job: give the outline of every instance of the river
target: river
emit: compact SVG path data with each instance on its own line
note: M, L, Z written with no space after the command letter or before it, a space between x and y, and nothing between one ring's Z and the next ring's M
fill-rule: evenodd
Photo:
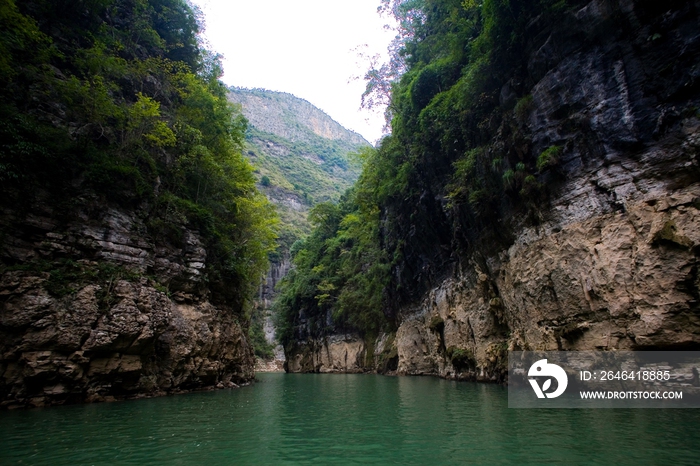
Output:
M69 406L0 413L0 464L91 465L140 465L344 464L700 464L700 410L687 409L529 410L507 409L507 391L503 386L449 381L430 377L387 377L375 375L303 374L258 374L259 383L244 388L113 403Z

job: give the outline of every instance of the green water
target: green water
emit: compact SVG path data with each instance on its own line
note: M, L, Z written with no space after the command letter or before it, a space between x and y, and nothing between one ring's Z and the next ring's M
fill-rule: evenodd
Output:
M372 375L261 374L259 383L245 388L153 399L0 413L0 464L30 464L63 465L96 464L230 465L247 464L660 464L700 464L700 410L516 410L507 408L507 391L501 386L452 382L430 377L387 377Z

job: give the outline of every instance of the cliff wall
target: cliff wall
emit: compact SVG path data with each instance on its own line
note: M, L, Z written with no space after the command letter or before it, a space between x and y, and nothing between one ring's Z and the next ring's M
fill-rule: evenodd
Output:
M284 254L278 262L270 262L270 268L261 286L257 301L257 305L262 316L263 320L263 329L265 341L273 347L272 352L272 357L264 358L256 357L255 372L280 372L284 370L285 357L284 350L277 340L273 316L272 303L276 295L275 289L278 283L284 278L291 268L291 262L288 254Z
M196 9L184 0L142 2L140 7L118 0L59 3L47 0L7 1L0 8L2 62L0 76L0 407L15 407L139 397L243 383L253 378L253 356L250 343L250 303L268 263L268 254L275 248L274 208L257 189L253 169L242 154L247 121L228 102L219 57L200 47L199 35L203 30Z
M535 181L548 192L527 205L510 204L495 225L487 226L449 207L445 161L427 156L417 197L387 206L384 219L403 225L402 231L387 231L387 244L401 244L402 261L393 267L387 314L397 323L391 346L397 355L397 372L494 381L504 381L508 350L697 349L700 345L698 256L700 252L700 170L697 159L700 146L700 84L696 57L700 51L697 2L662 5L638 1L607 2L595 0L571 9L553 26L531 21L524 63L513 63L514 74L502 87L498 98L505 115L489 147L521 157L559 147L557 165L540 170ZM312 360L321 360L326 347L317 340ZM289 369L310 370L309 366L297 365ZM376 369L376 360L365 368Z
M0 278L0 395L3 407L38 406L71 402L87 402L160 395L210 387L224 387L249 382L253 377L253 354L247 339L247 328L237 312L213 297L204 273L207 268L207 254L197 231L181 227L176 241L147 234L148 206L127 209L87 196L75 200L71 210L59 212L41 200L23 210L3 210L3 262L21 265L5 268Z

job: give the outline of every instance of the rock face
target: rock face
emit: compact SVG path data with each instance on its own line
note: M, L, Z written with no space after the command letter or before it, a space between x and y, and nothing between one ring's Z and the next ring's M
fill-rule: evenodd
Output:
M514 219L512 243L494 241L493 247L473 251L454 273L429 290L418 304L401 308L396 341L399 358L398 373L452 376L460 374L483 380L502 380L507 349L576 350L605 349L687 349L700 347L698 256L700 252L700 174L698 159L700 121L697 109L696 65L688 58L700 50L700 32L695 9L670 10L661 18L651 19L649 9L640 2L622 2L616 6L594 0L571 14L563 26L554 30L529 59L531 78L538 78L531 91L533 107L526 124L534 146L542 149L554 144L565 147L561 168L563 177L535 227ZM629 43L596 35L615 26L634 31L637 37ZM659 68L676 67L660 75ZM442 320L438 329L430 324Z
M284 371L285 356L284 351L281 345L277 343L276 334L276 330L273 322L271 306L276 293L275 288L280 280L288 273L291 267L291 261L289 255L285 254L278 262L271 262L267 275L261 286L257 301L257 305L264 318L263 330L265 335L265 339L270 345L274 345L273 356L269 361L256 356L255 372L280 372Z
M293 141L312 142L314 135L331 140L340 140L351 145L361 146L367 144L363 137L358 134L348 130L335 121L322 111L306 101L290 94L258 89L251 90L233 87L230 91L230 99L242 105L244 113L250 124L258 130Z
M280 281L284 278L291 268L291 260L288 254L284 254L278 262L271 262L270 267L265 278L260 287L258 298L258 301L264 308L269 309L276 294L275 288Z
M196 231L183 229L181 245L176 246L163 238L142 237L145 219L133 211L107 207L92 200L81 199L78 216L66 217L37 204L27 212L4 211L3 262L22 265L6 268L0 277L0 397L3 407L39 406L69 402L99 401L157 395L246 382L253 378L253 355L247 339L247 328L242 327L232 309L212 301L202 274L207 265L206 253Z
M624 212L601 212L583 221L557 216L538 229L524 229L511 247L487 258L485 268L477 265L457 277L447 279L431 291L418 306L404 311L396 339L399 358L398 373L455 376L458 372L451 363L448 348L466 349L471 358L470 377L489 380L501 380L507 356L504 350L695 349L700 343L700 318L698 308L697 246L700 242L699 186L693 185L679 190L641 193L639 198L626 195ZM445 323L439 331L429 328L435 318Z
M406 299L394 310L398 326L392 346L398 357L398 374L425 374L490 381L504 381L508 350L700 349L700 280L697 269L700 252L700 113L699 69L696 58L700 53L700 32L697 7L692 1L675 9L646 2L607 2L595 0L570 13L562 23L533 42L523 82L531 82L532 107L524 126L535 154L554 144L564 148L558 171L541 175L553 187L548 203L539 207L537 223L518 217L518 211L502 225L509 235L473 237L467 255L453 255L450 240L426 245L408 236L406 249L415 259L394 272L413 282L403 288L422 291L416 298ZM443 198L435 196L416 208L433 221L433 229L451 229ZM313 360L319 361L326 347L318 344ZM298 365L293 369L308 370L310 366Z
M358 373L372 371L387 374L396 373L398 357L394 334L382 334L371 342L371 346L360 336L356 334L335 334L319 339L309 339L289 349L285 370L291 372L342 373Z
M365 356L366 350L364 341L358 335L333 335L319 341L313 340L298 346L292 357L287 360L285 369L289 372L336 372L353 373L365 371Z

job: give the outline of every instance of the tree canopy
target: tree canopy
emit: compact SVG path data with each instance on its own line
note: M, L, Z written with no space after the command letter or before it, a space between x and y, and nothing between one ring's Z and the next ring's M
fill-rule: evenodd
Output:
M267 265L267 255L274 247L276 215L267 200L256 189L251 166L241 153L246 123L239 110L227 101L227 90L219 79L222 69L218 56L204 49L199 42L200 22L198 10L184 0L89 0L67 1L45 0L0 0L0 178L6 202L28 205L39 190L50 190L54 203L70 203L80 193L91 190L109 201L130 208L147 206L149 234L181 243L184 226L199 231L206 241L209 282L215 297L241 310Z

